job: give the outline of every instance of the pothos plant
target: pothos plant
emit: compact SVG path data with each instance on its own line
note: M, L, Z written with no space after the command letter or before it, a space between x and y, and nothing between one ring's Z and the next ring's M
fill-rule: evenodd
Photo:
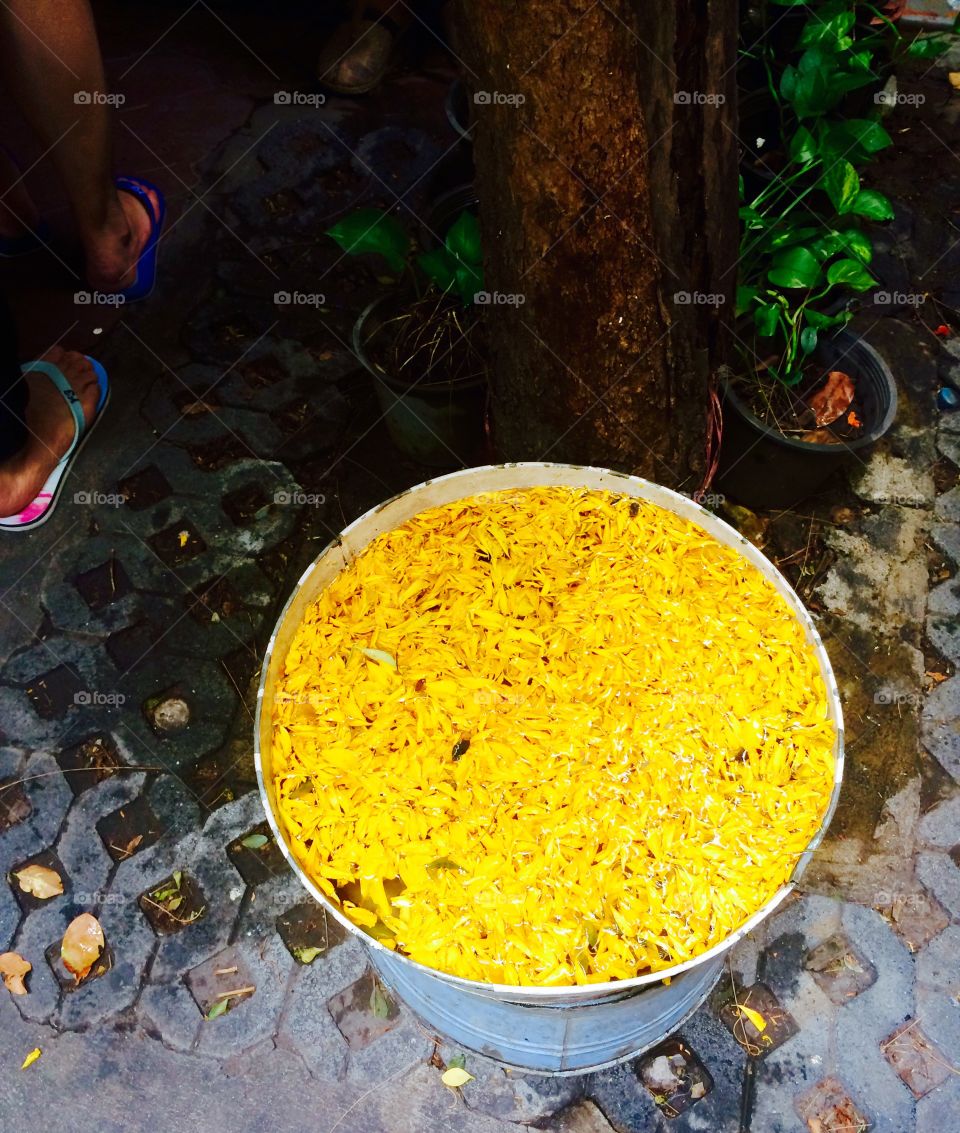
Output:
M350 255L373 253L381 255L399 280L412 282L416 294L422 294L425 284L432 284L442 293L456 299L465 306L472 304L477 293L483 291L483 281L479 222L475 215L466 209L458 216L447 232L443 244L428 250L415 251L415 245L403 224L396 216L378 208L364 208L353 211L326 231Z
M948 34L904 36L890 16L899 12L898 4L863 4L848 0L828 0L812 6L799 0L769 0L770 7L808 12L787 63L773 58L769 37L760 36L751 52L763 62L769 94L779 119L784 167L747 201L743 177L740 181L742 234L737 297L737 316L750 316L760 350L777 358L766 364L769 374L790 387L802 381L804 360L816 349L820 332L845 324L852 312L837 306L842 296L865 291L876 284L869 268L874 249L862 223L892 220L892 204L880 191L862 185L861 170L893 141L879 120L886 99L879 89L874 96L875 109L871 117L842 117L845 101L855 90L880 86L878 66L901 55L931 58L950 46Z
M376 253L383 257L400 288L393 310L370 336L366 350L379 371L412 383L439 384L484 378L486 365L478 320L465 317L483 288L480 230L476 216L465 209L447 230L443 242L434 248L418 249L400 219L380 209L366 208L354 211L327 230L329 235L350 255Z

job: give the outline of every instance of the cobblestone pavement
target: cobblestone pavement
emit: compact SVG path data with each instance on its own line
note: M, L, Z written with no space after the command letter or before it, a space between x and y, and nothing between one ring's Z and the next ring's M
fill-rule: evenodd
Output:
M79 462L55 520L28 540L4 543L0 587L0 951L12 948L32 961L28 996L0 995L0 1128L170 1131L188 1122L216 1129L504 1131L526 1124L566 1133L637 1133L660 1129L746 1133L932 1132L960 1128L960 897L960 588L960 416L936 416L937 375L958 375L960 356L896 313L864 311L862 324L901 380L901 408L893 434L823 503L826 566L809 595L840 677L850 735L847 782L836 822L797 896L738 948L716 993L667 1045L615 1069L564 1080L516 1074L466 1051L473 1082L456 1095L439 1084L439 1067L459 1053L375 984L362 947L316 911L268 837L252 779L251 689L266 635L293 580L336 528L423 473L389 453L348 345L351 319L379 287L369 270L344 263L318 230L354 202L387 203L399 197L417 214L455 164L441 106L446 78L404 76L360 108L333 100L322 107L274 103L283 81L237 48L234 101L219 110L223 136L188 168L154 155L183 193L163 255L159 293L139 312L113 312L95 346L117 381L110 424ZM903 290L940 255L943 278L955 277L960 261L935 222L950 193L921 209L903 199L877 269L891 289ZM104 969L75 989L56 959L69 920L86 910L100 918L108 942ZM65 894L42 903L22 892L8 873L31 863L51 865L63 876ZM156 898L172 885L183 898L171 916ZM734 999L768 1020L762 1033L735 1008ZM323 297L306 303L275 303L275 292ZM689 1088L675 1092L673 1070L682 1063ZM33 1046L44 1053L27 1071L18 1066ZM92 336L99 312L77 332Z

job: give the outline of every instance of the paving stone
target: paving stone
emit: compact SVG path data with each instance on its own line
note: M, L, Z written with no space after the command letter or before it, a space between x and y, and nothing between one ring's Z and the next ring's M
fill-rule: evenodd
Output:
M205 1020L200 1032L197 1048L199 1052L221 1058L237 1053L274 1036L295 963L276 936L265 942L256 943L241 941L235 947L242 971L248 972L251 984L256 987L255 993L215 1020ZM316 1010L323 1010L318 1002Z
M444 1065L450 1065L452 1059L459 1056L465 1060L465 1067L475 1080L462 1089L463 1102L469 1110L503 1120L526 1125L535 1122L539 1125L583 1094L586 1087L584 1078L524 1074L519 1071L507 1070L497 1061L443 1040L437 1048L437 1055ZM431 1048L430 1033L425 1027L420 1033Z
M878 910L892 925L910 952L917 952L947 926L950 921L949 915L935 896L919 886L916 891L895 896L891 902Z
M253 977L238 949L231 945L186 973L184 979L203 1018L210 1022L216 1018L210 1014L217 1011L220 1017L238 1008L256 993ZM221 1012L221 1003L226 1005Z
M46 1022L54 1016L59 1004L61 993L59 983L45 958L45 952L52 943L61 941L66 928L76 915L85 910L71 904L57 903L35 910L22 920L20 929L12 943L12 948L31 962L33 967L28 979L29 995L16 998L16 1006L23 1017L34 1022Z
M957 836L960 831L960 792L952 798L940 803L920 820L919 834L921 841L929 846L949 850L957 841Z
M955 918L960 918L960 869L950 855L930 852L925 852L918 855L916 861L917 875L919 879L946 910L949 915Z
M322 1007L327 991L322 957L309 966L296 971L290 986L276 1038L278 1046L297 1052L315 1077L327 1081L341 1080L346 1075L350 1049L329 1012Z
M860 952L846 934L840 933L829 938L807 954L805 966L813 975L814 979L835 1005L842 1005L872 985L877 979L876 969Z
M369 1045L396 1025L399 1018L399 1009L393 995L387 991L373 973L368 971L351 985L328 1000L327 1007L336 1025L352 1050L360 1050Z
M955 986L946 990L918 987L916 991L916 1013L925 1034L940 1049L951 1064L957 1066L960 1059L960 987L955 978Z
M830 1077L821 1081L797 1101L796 1110L812 1132L820 1133L863 1133L874 1126L850 1095L846 1087L837 1079Z
M85 906L98 904L106 890L113 862L94 826L98 816L129 804L139 793L143 784L143 774L133 774L106 781L86 792L69 813L56 850L62 860L69 865L75 900Z
M636 1071L637 1065L635 1061L591 1074L584 1079L583 1088L594 1100L618 1133L646 1133L660 1127L660 1114L648 1090L643 1086Z
M76 990L63 997L57 1019L59 1026L65 1029L85 1030L119 1014L133 1005L139 993L154 945L153 935L144 922L134 900L117 901L107 897L97 912L110 956L110 968L96 980L84 980Z
M588 1099L581 1099L557 1114L549 1127L557 1133L614 1133L613 1128L596 1104Z
M199 1016L196 1003L186 985L179 981L164 983L149 983L143 989L136 1006L136 1014L147 1036L163 1041L166 1046L179 1051L188 1051L193 1049L199 1029L204 1025L204 1020Z
M11 890L0 885L0 952L8 951L21 918L21 910Z
M409 1009L400 1004L398 1018L388 1031L369 1044L356 1049L348 1043L349 1059L346 1076L347 1080L362 1084L375 1080L382 1073L386 1079L401 1072L404 1068L429 1059L434 1049L434 1038Z
M949 1078L952 1072L951 1065L926 1035L918 1019L913 1019L904 1024L883 1042L881 1050L897 1074L917 1099L923 1097Z
M960 1076L951 1076L951 1078L929 1094L916 1102L916 1133L940 1133L960 1127Z
M928 944L916 958L916 971L918 983L932 988L946 991L955 996L960 995L960 934L960 926L952 925Z

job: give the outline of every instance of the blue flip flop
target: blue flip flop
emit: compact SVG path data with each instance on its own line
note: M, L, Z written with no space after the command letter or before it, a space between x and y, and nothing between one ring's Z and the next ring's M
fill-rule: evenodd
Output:
M151 232L137 261L135 281L119 293L127 304L145 298L152 292L156 281L159 238L166 214L165 198L159 188L143 178L120 176L115 179L116 188L132 195L146 211L151 223ZM153 191L157 196L158 210L156 214L147 192Z
M50 230L45 221L40 220L35 229L17 237L0 237L0 258L15 258L35 251L47 244L50 237Z
M101 363L86 355L95 372L100 393L93 418L87 426L76 392L60 369L50 362L36 361L21 366L21 373L37 371L49 377L66 401L74 418L75 430L71 445L51 472L36 498L18 514L0 518L0 531L22 532L34 529L47 521L53 512L71 465L100 419L109 399L110 387L107 374Z

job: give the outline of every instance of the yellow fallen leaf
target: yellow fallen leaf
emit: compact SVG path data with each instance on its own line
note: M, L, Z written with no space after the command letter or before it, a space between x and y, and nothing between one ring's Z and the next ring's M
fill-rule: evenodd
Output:
M474 1077L461 1067L451 1067L444 1072L441 1079L444 1085L452 1089L461 1087L470 1081L474 1080Z
M34 1048L26 1057L21 1065L21 1069L26 1069L39 1059L42 1053L40 1048Z
M41 900L45 900L64 893L62 879L53 869L34 864L17 871L16 876L20 889L24 892L31 894Z
M75 977L77 983L81 982L87 975L102 953L105 943L102 928L96 918L90 914L84 913L75 918L68 927L64 935L61 946L61 957L65 966Z
M0 955L0 974L3 978L6 988L14 995L26 995L27 991L22 978L31 971L32 965L17 953L13 952L6 952Z
M763 1033L767 1025L766 1021L760 1013L753 1009L742 1005L737 1005L737 1010L741 1017L746 1017L753 1025L758 1033Z
M948 72L948 79L952 87L956 89L960 89L960 72Z
M189 530L183 530L178 533L178 540L180 548L185 547L189 539Z

